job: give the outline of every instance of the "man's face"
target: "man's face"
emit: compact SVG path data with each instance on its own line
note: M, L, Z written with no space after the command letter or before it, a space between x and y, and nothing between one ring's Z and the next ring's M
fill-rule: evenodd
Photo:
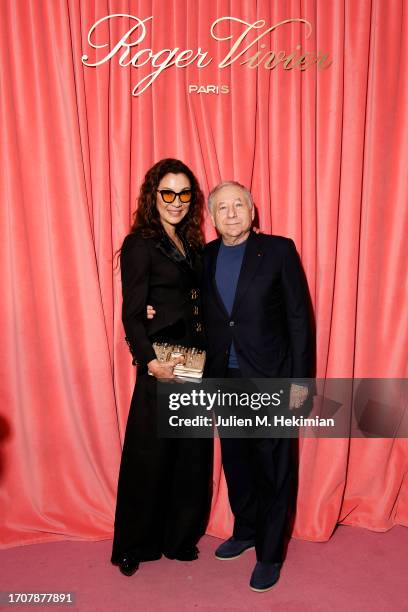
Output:
M212 205L211 218L216 228L223 238L235 241L241 238L245 239L251 227L254 216L254 208L250 206L246 198L245 192L239 187L234 185L229 185L220 189L216 194Z

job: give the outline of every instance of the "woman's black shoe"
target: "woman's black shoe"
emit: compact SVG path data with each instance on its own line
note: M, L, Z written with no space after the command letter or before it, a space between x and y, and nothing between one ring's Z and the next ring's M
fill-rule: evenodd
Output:
M132 576L138 569L139 565L139 561L132 557L128 556L124 556L121 560L114 564L119 566L119 569L121 573L127 576Z
M189 547L181 550L174 554L168 553L163 553L167 558L172 560L187 561L192 561L198 559L199 549L195 546Z

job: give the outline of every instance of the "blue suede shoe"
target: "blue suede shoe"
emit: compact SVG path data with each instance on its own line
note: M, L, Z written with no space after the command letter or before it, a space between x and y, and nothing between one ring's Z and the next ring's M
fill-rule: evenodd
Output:
M250 587L253 591L260 592L264 592L270 590L278 580L280 575L281 563L269 563L257 562L252 574L250 582Z
M249 540L238 540L233 537L231 537L220 545L215 552L215 557L220 560L231 560L237 558L241 555L247 550L251 549L255 547L255 542L253 539Z

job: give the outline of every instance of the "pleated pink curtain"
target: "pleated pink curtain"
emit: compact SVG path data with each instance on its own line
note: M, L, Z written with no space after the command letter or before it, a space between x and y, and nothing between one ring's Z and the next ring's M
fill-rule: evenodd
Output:
M134 378L120 318L121 286L114 255L129 227L139 185L147 169L162 156L177 156L192 167L206 192L222 179L237 179L253 189L261 230L293 237L301 256L308 280L316 315L318 376L407 377L407 263L408 71L408 10L403 0L290 1L96 0L3 0L0 21L0 117L2 128L0 157L2 290L1 311L2 360L0 426L1 541L3 546L71 538L97 539L111 537L121 446ZM407 440L307 440L300 441L299 487L294 537L327 540L338 522L384 531L396 523L408 525ZM94 62L104 51L90 48L86 36L95 21L114 12L148 18L142 48L204 49L213 59L208 67L167 68L141 96L131 97L131 90L148 70L119 67L117 57L95 68L82 65L83 53ZM261 48L259 44L230 67L217 69L230 43L211 39L208 31L215 18L232 15L250 23L263 18L268 26L292 17L308 19L314 27L308 40L300 23L280 28L260 41L273 50L294 50L299 43L308 51L328 52L333 63L325 70L252 69L238 64ZM231 518L216 444L215 487L209 534L229 534ZM112 19L95 32L94 43L113 45L130 25L130 18ZM188 94L188 84L229 85L230 94ZM206 236L211 240L215 232L206 218ZM227 36L230 26L222 23L219 33ZM230 32L237 36L240 24L233 24Z

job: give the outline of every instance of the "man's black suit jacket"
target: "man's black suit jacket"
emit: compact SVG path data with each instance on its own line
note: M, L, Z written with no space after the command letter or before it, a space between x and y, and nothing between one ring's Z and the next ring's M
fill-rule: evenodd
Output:
M233 339L242 376L246 378L267 377L313 377L314 346L307 285L301 264L293 241L283 237L251 233L248 239L237 287L232 313L228 314L217 289L215 280L216 262L221 239L213 241L205 247L203 264L202 293L203 314L207 341L207 357L206 376L211 377L224 377L228 366L229 350Z

